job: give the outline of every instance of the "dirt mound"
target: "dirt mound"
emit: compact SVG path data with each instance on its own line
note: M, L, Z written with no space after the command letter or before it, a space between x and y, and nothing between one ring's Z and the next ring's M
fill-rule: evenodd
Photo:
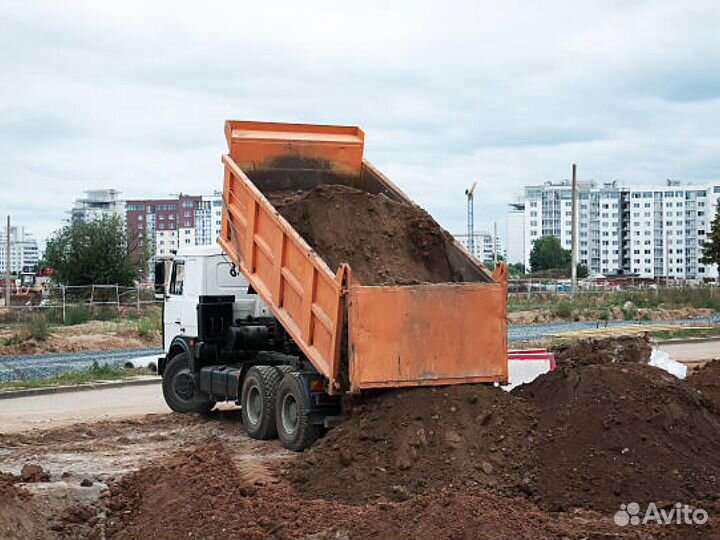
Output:
M613 523L610 516L552 514L541 511L526 500L519 498L504 498L476 486L461 490L449 489L430 495L419 496L400 504L383 503L370 506L366 512L349 516L342 525L350 539L469 539L514 539L527 538L538 539L603 538L639 538L639 534L630 528L624 530ZM342 537L334 530L318 538L335 540Z
M22 482L30 483L39 482L48 482L50 479L50 475L44 470L42 466L35 464L27 464L22 467L20 474L20 478Z
M583 365L551 372L512 392L538 407L539 415L537 450L538 470L530 491L540 506L554 510L568 510L581 507L604 511L616 511L622 502L633 501L642 504L713 499L720 495L720 438L720 418L717 407L688 384L656 368L634 363Z
M694 372L688 377L687 381L698 390L706 397L711 400L720 408L720 360L716 360L706 364L701 368Z
M259 461L236 464L221 443L205 443L149 465L124 477L110 488L110 494L103 503L107 513L105 528L108 539L133 539L202 538L208 540L234 538L300 537L320 531L330 522L338 522L349 517L349 513L333 503L305 503L292 494L287 486L276 485L277 480L270 475Z
M531 480L534 417L529 407L499 389L486 385L460 385L443 388L420 388L387 392L368 398L354 406L348 419L341 425L332 430L312 448L290 469L289 479L298 491L306 498L336 499L356 503L371 500L404 500L416 494L448 486L479 485L514 494L520 492Z
M647 363L651 357L652 348L648 334L582 339L569 344L564 344L552 349L555 355L556 361L559 366L572 367L595 364L626 363Z
M376 195L342 185L323 185L309 191L282 191L268 194L270 201L283 216L320 255L334 272L341 263L349 263L355 279L364 285L455 282L446 253L446 234L430 215L419 207L394 201L383 195Z

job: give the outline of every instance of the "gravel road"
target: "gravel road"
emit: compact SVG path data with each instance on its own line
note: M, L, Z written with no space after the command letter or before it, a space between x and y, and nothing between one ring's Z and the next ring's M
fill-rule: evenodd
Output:
M162 349L126 349L113 351L61 353L38 355L0 356L0 382L15 380L31 380L56 375L67 371L90 368L94 364L107 364L113 367L122 367L129 359L162 354ZM550 334L595 328L597 323L590 321L558 322L523 325L509 325L508 330L509 343L536 340ZM663 324L675 324L682 325L695 324L720 323L720 313L709 317L672 321L663 321ZM608 327L629 326L629 321L608 321ZM653 324L653 322L640 322L639 324Z
M0 382L15 380L32 380L57 375L71 370L88 369L96 363L100 365L106 364L113 367L122 367L128 359L162 353L161 349L144 348L140 349L130 349L96 352L81 352L34 355L0 356Z

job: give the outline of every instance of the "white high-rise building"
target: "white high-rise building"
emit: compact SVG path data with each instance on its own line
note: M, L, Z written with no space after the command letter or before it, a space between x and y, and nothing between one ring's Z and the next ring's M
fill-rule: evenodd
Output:
M497 237L493 242L493 234L485 231L476 231L473 235L473 249L471 253L475 258L482 262L489 262L494 260L494 253L503 254L501 238ZM468 234L455 234L454 237L464 248L471 252Z
M506 217L505 243L506 253L506 260L508 264L524 263L525 259L525 206L523 202L510 204L511 208Z
M37 241L29 234L25 232L24 228L20 228L11 226L10 231L10 272L13 274L18 274L25 270L34 270L39 260L39 251ZM5 226L0 231L0 275L6 273L7 245L7 231Z
M216 191L212 196L204 196L195 211L195 237L197 245L205 245L214 244L217 238L220 234L222 214L222 195Z
M73 207L70 212L72 222L88 223L100 217L107 215L116 215L125 220L125 202L119 199L120 191L113 189L98 189L85 191L85 197L80 199L76 199Z
M578 182L578 261L595 274L606 274L621 271L638 274L643 277L671 277L693 279L716 278L718 274L717 266L701 264L702 246L709 232L720 196L720 181L702 185L681 185L676 181L668 181L665 185L654 187L622 187L613 182L599 186L592 182ZM508 231L506 238L508 254L523 250L523 261L527 269L534 240L549 235L557 237L565 249L572 249L572 187L569 181L526 186L523 200L513 205L513 209L508 216ZM517 214L522 211L524 218L522 224Z

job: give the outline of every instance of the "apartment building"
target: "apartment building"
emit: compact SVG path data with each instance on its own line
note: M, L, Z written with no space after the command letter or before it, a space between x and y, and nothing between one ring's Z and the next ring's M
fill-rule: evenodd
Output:
M39 260L39 250L37 242L30 234L26 233L24 228L11 226L10 229L10 272L15 275L27 270L31 271L35 269ZM0 231L0 275L4 275L6 271L7 251L7 228L3 227Z
M668 181L663 186L623 187L614 182L598 185L593 182L578 182L578 261L589 269L592 274L606 274L620 271L635 273L643 277L671 277L687 279L715 278L718 274L717 266L701 264L702 247L710 228L720 196L720 181L701 185L682 185L677 181ZM572 185L566 180L558 183L547 182L539 185L526 186L523 200L513 204L508 215L507 253L523 252L523 261L527 269L534 240L546 235L552 235L558 238L565 249L572 249ZM525 216L522 221L517 217L520 211Z
M457 234L453 235L457 241L477 259L482 262L486 262L493 261L495 252L503 256L502 243L499 237L493 240L493 234L482 231L476 231L473 235L473 248L471 251L469 239L469 234Z
M113 189L96 189L84 191L84 197L75 200L73 208L70 210L71 222L76 223L88 223L106 215L116 215L124 218L125 210L125 202L119 199L120 191Z

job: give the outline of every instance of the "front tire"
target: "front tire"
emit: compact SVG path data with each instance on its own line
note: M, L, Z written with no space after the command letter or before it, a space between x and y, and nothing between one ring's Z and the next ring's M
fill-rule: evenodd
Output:
M190 370L187 353L180 353L168 361L163 374L162 383L163 395L167 404L173 411L181 413L207 413L215 406L215 402L205 395L200 393L196 385L195 378Z
M274 367L268 366L253 366L248 371L243 382L241 395L242 415L243 423L249 436L255 439L264 440L276 438L277 434L275 423L275 399L278 386L282 378L282 373Z
M278 436L284 447L294 451L302 451L313 445L320 435L321 431L321 426L313 424L306 398L307 388L301 376L296 371L284 375L277 392L275 411L276 423Z

